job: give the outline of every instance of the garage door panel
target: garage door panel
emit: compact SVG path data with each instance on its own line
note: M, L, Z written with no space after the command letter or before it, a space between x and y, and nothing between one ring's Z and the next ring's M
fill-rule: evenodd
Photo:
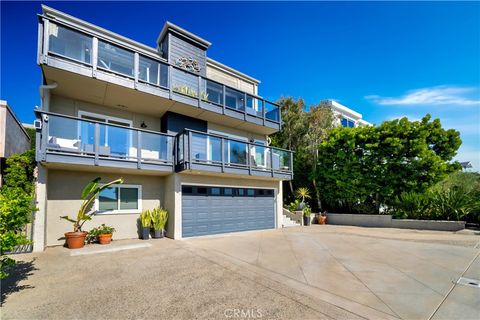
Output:
M229 232L252 230L274 228L275 214L275 203L272 190L270 196L257 197L233 196L214 196L205 194L199 195L182 194L182 232L184 237L196 236Z

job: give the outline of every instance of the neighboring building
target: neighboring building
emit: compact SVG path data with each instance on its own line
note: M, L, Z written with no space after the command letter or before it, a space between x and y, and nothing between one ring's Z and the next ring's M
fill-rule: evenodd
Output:
M14 154L22 153L30 149L31 144L29 135L28 134L6 101L0 99L0 187L3 183L3 174L5 167L5 162L7 158Z
M169 22L165 24L158 38L155 49L50 8L43 5L43 14L39 17L38 62L42 70L44 82L41 87L42 107L35 110L37 117L37 159L39 163L37 190L39 211L35 221L35 250L42 250L44 246L61 244L63 234L73 228L59 216L75 215L81 203L81 189L93 178L100 176L104 182L120 177L125 178L125 183L103 192L95 202L96 217L85 225L85 229L104 223L116 228L115 239L138 237L138 215L142 210L162 206L170 212L166 235L175 239L194 236L259 229L282 227L282 181L292 179L292 152L268 146L268 136L281 129L279 106L257 95L259 81L207 57L209 42Z
M337 124L342 126L351 128L361 126L368 126L372 124L362 119L362 114L359 113L333 100L325 100L324 102L329 105L336 116L337 120L336 119Z

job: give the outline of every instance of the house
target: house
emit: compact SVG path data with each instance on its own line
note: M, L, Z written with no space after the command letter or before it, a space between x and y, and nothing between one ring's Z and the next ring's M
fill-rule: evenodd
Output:
M372 124L362 119L362 114L359 113L333 100L324 100L323 102L329 106L332 110L337 119L337 125L340 125L344 127L349 127L349 128L361 126L368 126Z
M30 149L31 146L30 137L25 129L11 108L6 101L0 99L0 188L3 183L3 174L5 167L6 159L12 155L22 153Z
M167 21L158 36L156 48L145 45L43 5L38 24L38 63L42 71L41 106L36 111L38 177L37 190L37 212L35 222L35 250L63 243L62 236L72 227L59 216L74 215L80 206L82 188L97 175L105 182L120 177L124 177L125 183L105 190L95 202L96 216L83 227L87 230L102 223L116 227L115 239L138 238L138 213L161 205L168 210L167 236L174 239L231 232L282 227L282 181L292 179L292 152L268 146L268 136L281 129L281 115L278 105L258 95L260 81L208 57L210 42Z

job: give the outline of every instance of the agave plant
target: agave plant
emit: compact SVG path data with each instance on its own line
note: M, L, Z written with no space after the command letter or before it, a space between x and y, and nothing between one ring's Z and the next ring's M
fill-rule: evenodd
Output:
M114 184L122 184L124 179L120 178L105 184L101 185L100 184L101 177L97 177L86 185L82 192L81 196L83 203L78 211L76 219L71 218L68 216L61 216L60 218L68 221L73 223L73 228L74 232L81 232L82 227L85 222L91 220L91 216L96 212L93 210L87 213L87 210L90 206L93 201L97 196L100 192Z

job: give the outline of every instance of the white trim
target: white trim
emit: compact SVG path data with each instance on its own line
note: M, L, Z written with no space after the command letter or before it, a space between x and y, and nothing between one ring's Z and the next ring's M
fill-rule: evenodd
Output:
M116 184L109 186L120 189L125 188L136 188L137 190L137 196L138 194L137 200L138 208L136 209L129 209L125 210L117 209L119 210L100 211L99 208L99 195L96 196L94 203L95 215L100 215L123 214L137 214L142 212L142 204L143 200L142 195L142 185L119 184ZM119 193L118 202L118 208L121 198L120 200L120 195Z
M185 185L198 186L217 187L224 187L239 188L243 188L262 189L271 189L276 190L279 188L273 187L261 187L255 186L235 185L227 185L221 184L197 183L181 182L181 186Z

